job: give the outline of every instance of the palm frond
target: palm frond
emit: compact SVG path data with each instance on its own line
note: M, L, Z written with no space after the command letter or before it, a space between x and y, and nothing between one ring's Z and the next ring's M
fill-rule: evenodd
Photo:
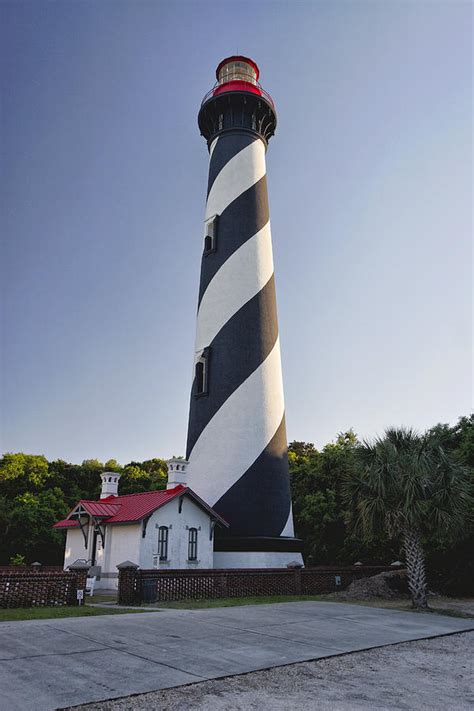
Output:
M445 451L430 433L421 436L414 428L396 427L386 429L384 436L365 441L355 448L356 469L343 482L343 493L350 515L350 525L365 536L373 535L378 530L387 530L390 536L394 536L407 526L422 530L436 528L444 529L460 526L474 508L472 483L470 483L468 470L455 458Z

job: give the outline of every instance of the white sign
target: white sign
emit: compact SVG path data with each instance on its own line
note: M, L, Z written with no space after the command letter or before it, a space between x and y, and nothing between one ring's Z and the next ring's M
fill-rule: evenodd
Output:
M76 596L78 601L82 601L84 598L84 590L82 589L78 589L76 593Z

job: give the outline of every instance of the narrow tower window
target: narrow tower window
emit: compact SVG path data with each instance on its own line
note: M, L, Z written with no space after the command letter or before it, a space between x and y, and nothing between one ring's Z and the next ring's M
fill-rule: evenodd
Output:
M168 557L168 528L165 526L160 526L158 533L158 555L160 561L166 561Z
M197 395L204 394L205 374L205 364L203 360L199 360L196 365L196 383Z
M188 549L188 560L193 561L197 561L197 544L198 532L196 528L189 528Z
M216 215L206 221L205 226L204 249L204 257L216 251L217 249L217 228L218 216Z
M210 349L206 347L202 352L197 361L195 367L196 396L200 396L207 395L209 387L209 361Z

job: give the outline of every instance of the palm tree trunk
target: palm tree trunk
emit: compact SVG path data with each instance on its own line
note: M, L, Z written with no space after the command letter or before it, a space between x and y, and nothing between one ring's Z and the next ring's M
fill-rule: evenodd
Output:
M411 528L404 531L403 541L407 568L408 584L412 599L413 607L418 608L427 608L427 589L425 567L425 558L421 540L421 533L415 528Z

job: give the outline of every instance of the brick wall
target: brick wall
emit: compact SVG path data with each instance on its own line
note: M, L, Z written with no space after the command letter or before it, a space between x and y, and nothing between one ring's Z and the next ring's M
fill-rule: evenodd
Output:
M77 589L85 589L87 571L75 571L77 572L59 570L43 571L31 571L26 568L18 572L14 570L0 570L0 608L9 608L47 606L77 605L76 593Z
M392 566L351 566L336 568L329 567L296 569L216 569L189 571L191 570L141 570L135 567L123 568L119 570L119 588L118 603L123 604L139 604L143 601L166 601L190 599L214 599L228 597L240 597L282 595L311 595L336 591L347 587L353 580L396 569ZM336 576L340 577L342 585L336 585Z

